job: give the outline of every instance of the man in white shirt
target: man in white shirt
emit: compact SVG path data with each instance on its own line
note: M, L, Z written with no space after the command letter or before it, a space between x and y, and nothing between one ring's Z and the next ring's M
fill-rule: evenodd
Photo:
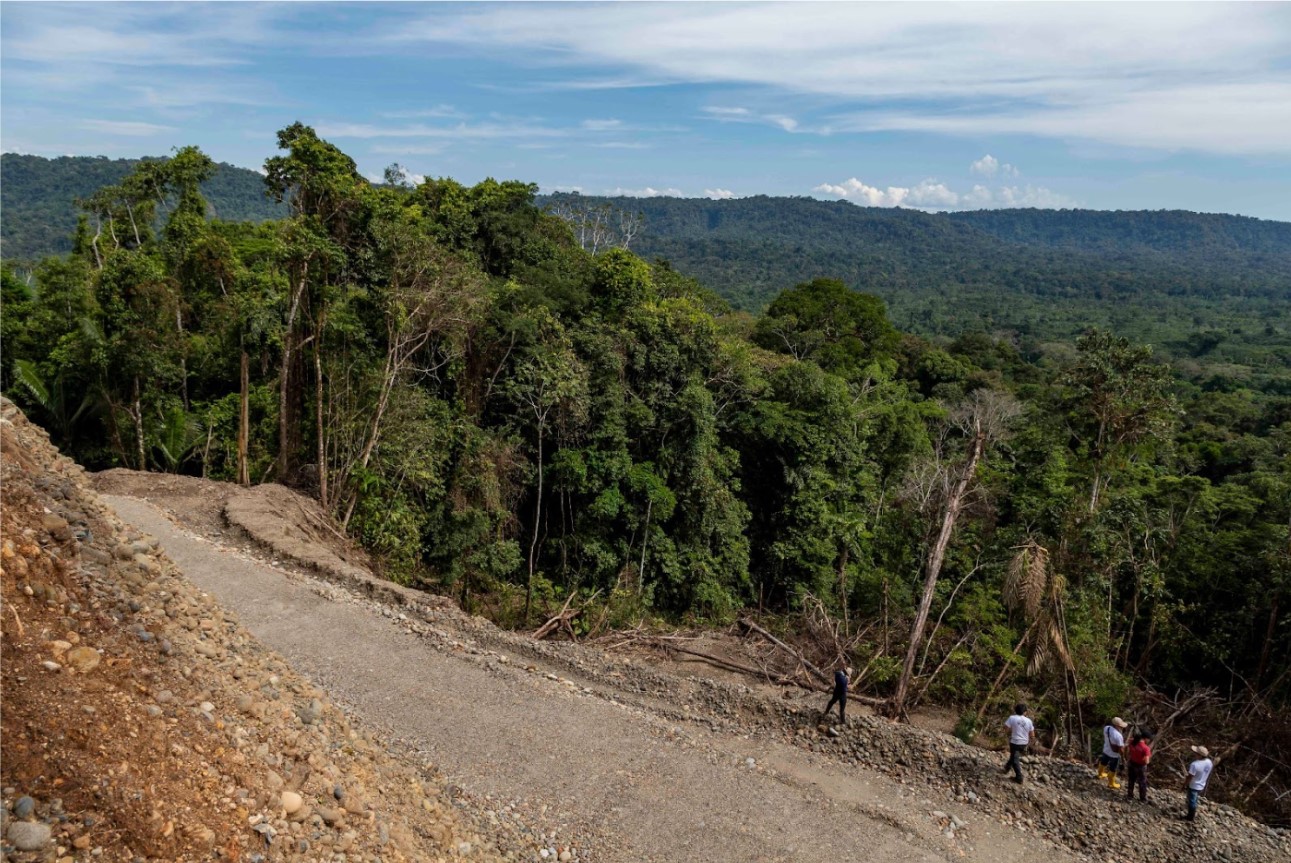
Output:
M1118 789L1122 787L1116 778L1124 742L1123 730L1129 726L1121 717L1115 717L1103 729L1104 744L1102 752L1099 758L1098 779L1107 779L1109 788Z
M1201 794L1205 789L1214 766L1207 748L1203 746L1191 746L1190 748L1198 757L1189 764L1187 771L1187 780L1185 786L1187 797L1187 813L1183 819L1194 822Z
M1010 757L1002 772L1014 771L1014 781L1020 785L1024 781L1021 769L1020 757L1027 749L1034 736L1034 723L1025 714L1027 709L1025 704L1020 703L1015 706L1014 713L1005 721L1004 726L1009 731L1009 739Z

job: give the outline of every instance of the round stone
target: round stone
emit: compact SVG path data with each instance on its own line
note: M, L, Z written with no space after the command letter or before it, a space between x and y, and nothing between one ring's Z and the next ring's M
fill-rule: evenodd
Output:
M300 810L304 802L301 795L292 791L283 791L280 796L280 802L283 809L288 815L292 815Z
M38 851L46 847L51 839L51 827L47 824L25 821L15 821L8 829L7 837L10 843L19 851Z

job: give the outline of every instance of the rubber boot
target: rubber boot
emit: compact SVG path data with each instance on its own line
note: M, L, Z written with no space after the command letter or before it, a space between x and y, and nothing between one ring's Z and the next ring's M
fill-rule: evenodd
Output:
M1108 781L1108 787L1114 790L1118 790L1122 788L1122 786L1117 779L1116 774L1109 774Z
M1100 780L1105 780L1108 776L1108 772L1106 766L1100 763L1097 768L1097 778Z

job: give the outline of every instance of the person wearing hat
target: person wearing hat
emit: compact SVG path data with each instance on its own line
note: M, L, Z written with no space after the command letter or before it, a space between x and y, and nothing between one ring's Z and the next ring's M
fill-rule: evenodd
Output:
M1194 821L1201 796L1205 789L1214 766L1208 750L1205 746L1193 745L1189 749L1198 756L1188 765L1185 788L1187 797L1187 813L1183 818L1188 821Z
M1111 721L1103 730L1104 745L1099 760L1098 779L1108 779L1108 787L1114 790L1120 789L1121 785L1117 779L1117 773L1124 744L1123 730L1129 726L1121 717L1114 717Z
M1005 764L1002 772L1014 771L1014 781L1019 784L1024 783L1020 757L1027 749L1034 737L1034 722L1025 715L1027 708L1025 704L1019 702L1014 709L1014 713L1005 721L1004 726L1009 733L1009 740L1010 758Z
M1147 802L1147 773L1152 754L1150 743L1153 737L1150 731L1143 730L1134 734L1130 744L1125 748L1128 778L1126 799L1132 800L1136 783L1138 785L1140 802Z
M831 699L822 714L822 719L827 716L836 702L839 706L840 723L846 725L845 711L848 689L852 672L851 666L834 671L834 689Z

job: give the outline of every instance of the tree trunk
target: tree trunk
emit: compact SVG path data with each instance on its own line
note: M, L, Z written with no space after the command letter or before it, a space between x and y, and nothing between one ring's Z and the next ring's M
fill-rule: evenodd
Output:
M653 498L648 498L647 509L644 526L642 547L637 577L638 595L643 591L646 558L647 554L648 540L648 533L652 512Z
M99 248L99 243L102 233L102 223L100 218L96 217L96 232L91 242L92 249L95 257L96 268L100 270L103 268L103 262L102 255Z
M249 432L249 357L244 349L241 353L240 364L239 423L237 442L237 482L243 486L250 485L248 458Z
M326 440L324 418L324 388L321 358L321 348L323 320L322 315L315 336L313 355L315 376L316 428L316 443L319 483L319 502L325 511L328 507L328 471L326 459Z
M134 383L133 417L135 426L138 462L138 469L142 471L147 470L146 463L144 432L141 407L141 401L139 381L136 376Z
M186 412L191 409L187 383L188 374L186 358L186 350L184 355L180 357L181 373L182 401ZM185 333L182 321L182 312L177 305L176 312L176 318L177 330L182 340Z
M528 558L528 571L524 623L527 627L530 619L536 559L536 551L539 538L543 488L543 433L541 422L538 427L537 448L538 481L535 505L534 526Z
M136 243L136 248L140 248L142 245L142 241L139 232L138 226L134 216L133 209L129 202L127 200L126 206Z
M846 570L849 560L849 547L844 543L839 559L837 572L838 578L839 601L844 620L845 632L847 628L848 600Z
M1001 670L987 694L983 700L975 719L972 733L976 734L979 729L985 713L991 701L1005 678L1010 667L1009 663L1006 659ZM1036 621L1033 621L1014 648L1010 657L1017 656L1029 638L1036 625Z
M1279 613L1279 599L1274 595L1270 609L1265 634L1253 683L1253 687L1257 690L1266 672L1271 652L1271 646L1275 636Z
M373 415L368 437L358 462L361 467L366 469L379 440L380 426L402 366L402 361L398 355L397 333L389 331L390 344L384 365L382 386ZM358 493L348 483L353 463L338 471L338 485L350 490L342 492L342 498L347 501L342 519L342 528L347 528L357 502Z
M968 489L985 446L985 436L979 426L969 447L969 456L958 481L947 500L939 533L928 555L926 566L926 575L921 597L897 690L892 703L892 710L894 717L900 718L903 713L916 660L947 548L951 538Z
M291 388L290 383L296 336L295 325L307 284L308 270L308 260L303 265L299 281L295 287L284 330L283 355L280 377L279 432L279 450L278 463L279 479L288 480L293 459L291 451L293 438L291 428L294 413L291 409Z

